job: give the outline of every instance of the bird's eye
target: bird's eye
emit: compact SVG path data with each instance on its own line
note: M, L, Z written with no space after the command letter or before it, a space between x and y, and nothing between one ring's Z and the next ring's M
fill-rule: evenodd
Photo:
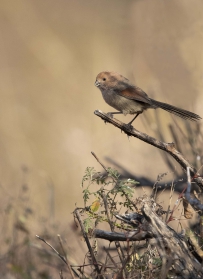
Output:
M106 78L103 78L103 81L106 81Z

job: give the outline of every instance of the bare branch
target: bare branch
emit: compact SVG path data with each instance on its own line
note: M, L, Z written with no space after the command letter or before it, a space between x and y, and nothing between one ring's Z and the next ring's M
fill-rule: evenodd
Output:
M201 203L198 199L194 198L191 198L191 182L190 171L188 167L187 169L187 177L188 181L187 185L188 183L187 189L185 195L186 200L187 200L194 209L198 211L199 210L201 210L202 212L203 208L203 204L201 204Z
M53 246L44 239L37 235L35 236L42 241L50 247L62 260L67 266L67 264L66 260Z
M145 220L143 220L139 227L133 231L124 233L110 232L106 232L99 230L95 230L95 237L105 239L111 241L138 241L148 239L152 246L156 246L157 249L162 260L162 265L159 278L166 278L169 269L173 270L177 274L182 274L182 278L203 278L203 269L200 262L198 262L196 257L192 254L189 248L183 235L177 233L160 219L160 217L156 215L151 206L149 205L150 201L146 198L147 199L143 199L143 205L142 210Z
M172 265L176 272L177 273L181 273L184 278L202 278L203 274L203 270L201 265L192 254L189 250L187 246L183 237L178 234L172 229L163 222L152 210L149 205L145 202L143 206L143 213L146 219L151 227L151 231L154 236L156 244L155 244L159 252L161 257L165 259L165 268L162 262L162 268L161 272L163 276L159 278L165 278L165 272L164 268L169 269ZM170 266L167 265L170 263Z
M95 238L99 238L107 240L111 242L114 241L138 241L145 240L149 238L153 238L153 235L146 231L134 232L136 231L122 233L116 232L109 232L98 229L97 228L94 232L94 234Z
M193 182L194 180L203 190L203 180L199 173L197 173L197 171L183 156L180 152L175 149L175 144L173 143L166 143L158 140L148 135L137 130L131 126L129 126L126 124L114 118L114 119L109 116L105 113L99 110L97 110L93 113L103 119L104 121L114 125L116 127L120 129L124 132L129 136L132 136L137 138L166 152L172 156L181 166L184 170L186 173L187 169L187 166L190 170L190 174L193 178Z
M102 278L101 273L99 267L99 266L95 257L93 250L89 241L89 239L86 232L85 231L85 227L84 229L83 223L80 217L80 215L77 208L74 211L74 213L80 225L82 233L83 233L83 236L85 240L90 254L96 271L99 276L100 274L100 278Z
M76 278L75 277L71 268L71 266L67 258L67 253L65 251L62 241L61 237L58 233L57 237L58 235L59 242L62 250L64 254L64 258L65 258L67 263L68 269L71 275L72 279Z

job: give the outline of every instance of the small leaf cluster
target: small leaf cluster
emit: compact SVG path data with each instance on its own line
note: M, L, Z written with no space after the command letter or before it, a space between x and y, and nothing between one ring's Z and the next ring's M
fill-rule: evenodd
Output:
M83 189L82 194L83 192L84 207L85 211L88 216L83 222L86 232L87 232L94 227L100 222L108 222L107 217L107 207L111 215L110 216L111 220L109 220L114 222L116 227L114 215L119 212L124 208L126 212L126 210L134 210L134 204L133 200L134 190L138 182L132 179L121 179L118 171L112 168L107 168L105 173L98 172L92 167L87 167L84 174L81 185ZM94 198L93 202L89 201ZM121 227L118 223L118 227Z

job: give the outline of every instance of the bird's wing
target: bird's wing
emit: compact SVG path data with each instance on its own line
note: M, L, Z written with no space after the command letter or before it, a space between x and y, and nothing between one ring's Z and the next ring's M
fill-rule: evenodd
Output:
M128 99L129 99L142 102L144 103L151 104L151 101L147 94L140 88L136 86L134 86L126 88L119 92L117 90L117 94L118 94Z

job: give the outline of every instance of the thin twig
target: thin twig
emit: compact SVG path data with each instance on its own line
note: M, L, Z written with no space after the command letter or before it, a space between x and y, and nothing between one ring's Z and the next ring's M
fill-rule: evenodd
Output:
M72 267L76 267L79 268L87 266L92 266L93 265L91 262L90 264L76 265L72 265ZM98 266L104 267L103 266L103 264L99 264L98 262ZM104 266L107 268L112 268L112 266Z
M67 266L67 261L66 260L53 246L44 239L37 235L35 236L42 241L50 247L62 260Z
M80 215L77 208L74 211L74 213L80 225L83 235L83 236L85 240L90 254L92 259L92 261L94 265L95 269L98 274L99 275L101 276L101 273L99 268L98 265L97 261L94 254L93 250L89 241L89 239L86 232L85 233L85 229L82 221L80 217ZM101 278L103 277L99 277Z
M91 153L102 167L103 167L103 168L108 174L108 170L107 169L101 162L94 152L91 152Z
M57 237L58 235L59 242L64 255L64 257L66 260L69 272L70 272L72 279L76 278L75 277L72 271L71 266L67 258L67 255L63 246L62 240L60 235L58 233Z
M168 216L170 211L172 200L172 199L174 192L175 189L174 180L171 185L171 189L170 194L168 207L166 217L165 219L167 224L168 224L169 220L171 221L172 219L169 218L168 220ZM171 218L172 218L172 216L177 204L178 204L179 199L177 200L175 201L177 202L175 202L173 210L171 214Z
M63 246L61 237L58 233L57 237L58 237L61 248L64 254L64 257L66 260L68 262L66 253Z
M116 268L118 269L118 267L112 256L110 254L108 250L108 249L105 248L107 247L103 247L103 248L107 254L107 255ZM109 245L110 247L110 244Z
M102 192L101 194L103 199L105 210L107 217L108 222L112 232L114 232L114 227L113 223L110 219L110 214L107 201L106 199L106 195ZM124 263L125 257L120 244L118 241L115 241L115 244L117 251L118 254L121 262L122 264L123 267L124 265Z
M105 193L102 191L101 190L101 194L104 204L105 210L107 217L108 222L112 232L114 231L114 226L112 220L111 222L110 214L108 206L108 204ZM118 255L122 264L123 269L124 268L125 256L121 247L120 243L117 241L115 241L115 245L117 250ZM91 152L91 153L108 174L108 172L107 168L103 165L94 152ZM112 178L115 183L117 183L117 181L113 176ZM125 269L124 271L126 272Z

